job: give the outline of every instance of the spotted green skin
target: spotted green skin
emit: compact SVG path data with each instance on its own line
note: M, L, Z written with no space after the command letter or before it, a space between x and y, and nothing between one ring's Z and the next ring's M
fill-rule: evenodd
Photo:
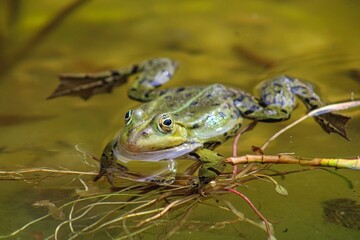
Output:
M126 123L115 138L105 147L101 160L101 168L96 180L105 174L112 184L112 172L119 171L126 169L116 161L126 152L128 158L149 161L171 158L188 157L196 158L203 163L199 170L198 185L203 186L215 179L225 168L223 157L212 150L237 134L245 118L259 121L270 122L280 121L288 119L295 106L295 96L299 97L310 111L323 105L318 96L314 93L311 85L294 78L282 76L266 81L260 85L260 100L244 91L219 84L214 84L206 86L195 86L164 89L158 88L171 79L177 65L175 61L165 58L158 58L149 60L131 67L127 71L132 74L138 74L128 92L130 98L140 101L145 103L132 110L125 115ZM171 119L172 123L171 132L162 132L159 121L165 115ZM163 151L167 151L167 155L163 157ZM114 74L127 74L120 71Z

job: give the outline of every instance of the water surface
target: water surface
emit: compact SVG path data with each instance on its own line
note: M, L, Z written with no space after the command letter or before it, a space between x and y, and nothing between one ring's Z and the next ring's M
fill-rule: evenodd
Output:
M99 155L105 144L123 124L123 116L128 109L136 106L136 102L128 99L126 92L127 86L120 87L111 94L96 96L88 101L72 97L67 97L46 101L47 97L57 85L57 74L65 72L93 72L123 66L153 57L163 56L178 59L180 66L170 86L221 83L230 85L256 93L253 88L264 79L280 74L287 74L312 81L326 102L337 102L360 97L360 78L353 73L360 70L360 32L356 24L360 21L358 12L359 4L355 1L346 0L326 1L265 1L257 0L245 2L232 0L218 1L121 1L107 0L103 1L89 1L74 12L35 46L21 61L16 62L0 76L0 154L1 168L7 170L35 167L58 167L88 171L94 169L84 164L74 150L75 144L81 144L89 151ZM263 181L253 181L240 190L247 195L274 225L277 239L359 239L360 231L324 222L321 202L333 198L349 198L360 201L360 190L359 173L345 170L335 171L352 182L352 187L342 178L321 169L288 175L283 179L276 179L289 191L289 196L285 198L276 193L272 185ZM72 197L75 187L81 187L80 181L69 178L54 179L44 179L42 184L2 180L2 193L0 199L0 234L6 234L33 219L43 215L47 211L31 208L32 202L44 199L55 201ZM353 157L359 155L360 130L360 115L358 109L345 112L352 118L348 128L350 142L332 134L328 135L312 120L308 120L285 134L267 149L268 154L291 152L304 157ZM41 4L34 5L29 1L21 1L19 17L12 25L4 20L1 26L2 66L45 24L71 1L58 3L45 1ZM263 232L245 223L239 223L211 231L206 227L178 232L172 239L194 238L205 239L265 239ZM240 144L241 154L249 154L251 145L260 145L270 136L290 121L279 123L259 124L255 130L243 136ZM218 220L227 218L204 206L198 209L194 218L200 220ZM19 239L28 239L36 233L50 233L46 222L25 232ZM225 196L248 216L257 219L242 200L236 197ZM225 155L231 155L231 141L217 150ZM303 169L297 166L273 166L278 171ZM293 119L303 116L305 110L301 103L293 115ZM145 239L157 239L156 233L152 232ZM82 177L90 183L92 177Z

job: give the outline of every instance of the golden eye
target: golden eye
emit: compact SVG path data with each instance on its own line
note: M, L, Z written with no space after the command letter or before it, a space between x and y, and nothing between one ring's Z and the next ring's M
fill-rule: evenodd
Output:
M159 119L158 129L162 132L164 133L168 133L172 132L174 126L174 122L172 118L168 115L167 114L163 114Z
M124 119L125 120L125 124L128 125L131 123L132 117L132 112L134 111L130 110L127 112L126 113Z

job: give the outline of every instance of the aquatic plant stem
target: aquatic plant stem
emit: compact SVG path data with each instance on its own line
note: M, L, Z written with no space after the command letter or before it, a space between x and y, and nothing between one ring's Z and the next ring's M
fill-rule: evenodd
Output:
M137 231L130 233L130 235L128 236L129 235L127 235L117 238L114 239L117 240L129 239L129 237L130 236L135 236L151 228L156 226L156 224L151 224L153 225L150 225L146 227L142 228Z
M29 227L29 226L41 221L42 220L52 215L48 214L46 215L45 215L30 222L26 224L22 227L11 233L7 235L4 235L0 236L0 239L3 239L12 237L18 234L22 231Z
M246 202L254 211L263 221L265 225L267 234L268 235L268 239L271 239L272 237L270 224L269 222L260 212L254 205L249 198L235 189L231 188L227 188L229 189L225 189L225 190L233 193L239 196L245 200Z
M64 170L45 168L29 168L27 169L22 169L10 171L0 171L0 181L3 180L20 181L24 181L29 183L33 181L41 182L44 178L40 178L40 176L26 177L25 174L44 173L55 174L56 176L61 175L61 176L70 175L89 175L96 176L98 172L88 172L78 171ZM48 177L49 175L45 176Z
M258 121L253 121L242 129L240 131L236 136L233 143L233 150L232 155L233 157L237 157L237 147L240 136L246 132L251 130L256 126L257 122ZM233 168L233 174L236 176L238 172L238 168L237 165L234 165Z
M30 168L26 169L22 169L13 171L0 171L0 174L9 175L13 174L16 175L20 175L26 173L36 173L43 172L54 173L67 174L86 175L97 175L97 172L84 172L80 171L62 170L53 169L43 168Z
M293 127L300 123L307 118L317 116L326 113L330 113L328 112L343 110L360 106L360 101L347 101L349 102L338 103L324 106L311 111L304 116L292 123L277 132L272 136L261 146L261 150L264 151L272 141L273 141L283 133Z
M286 155L244 155L244 156L232 158L227 158L226 161L227 162L235 165L240 164L259 163L264 164L272 163L279 164L298 164L304 166L330 167L341 169L345 169L360 170L360 158L358 157L350 159L332 158L323 158L303 159L303 158Z
M168 212L169 212L170 209L176 206L181 205L191 200L198 197L195 195L191 195L183 199L176 200L173 202L169 204L165 207L157 214L140 222L141 223L137 224L137 227L142 225L146 223L154 220L159 218Z
M169 231L163 239L160 240L166 240L168 239L180 229L185 223L189 217L193 210L196 205L192 204L186 211L185 213L177 225Z

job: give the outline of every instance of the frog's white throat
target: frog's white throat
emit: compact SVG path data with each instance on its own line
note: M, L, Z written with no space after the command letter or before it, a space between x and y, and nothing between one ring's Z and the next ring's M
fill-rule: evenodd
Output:
M148 161L153 162L162 160L167 159L174 159L184 155L193 151L198 148L202 147L203 145L202 143L195 141L190 141L182 144L178 146L168 149L161 150L150 152L132 152L125 149L118 143L113 145L113 153L117 160L125 163L136 160L139 161ZM118 141L117 139L114 141Z

